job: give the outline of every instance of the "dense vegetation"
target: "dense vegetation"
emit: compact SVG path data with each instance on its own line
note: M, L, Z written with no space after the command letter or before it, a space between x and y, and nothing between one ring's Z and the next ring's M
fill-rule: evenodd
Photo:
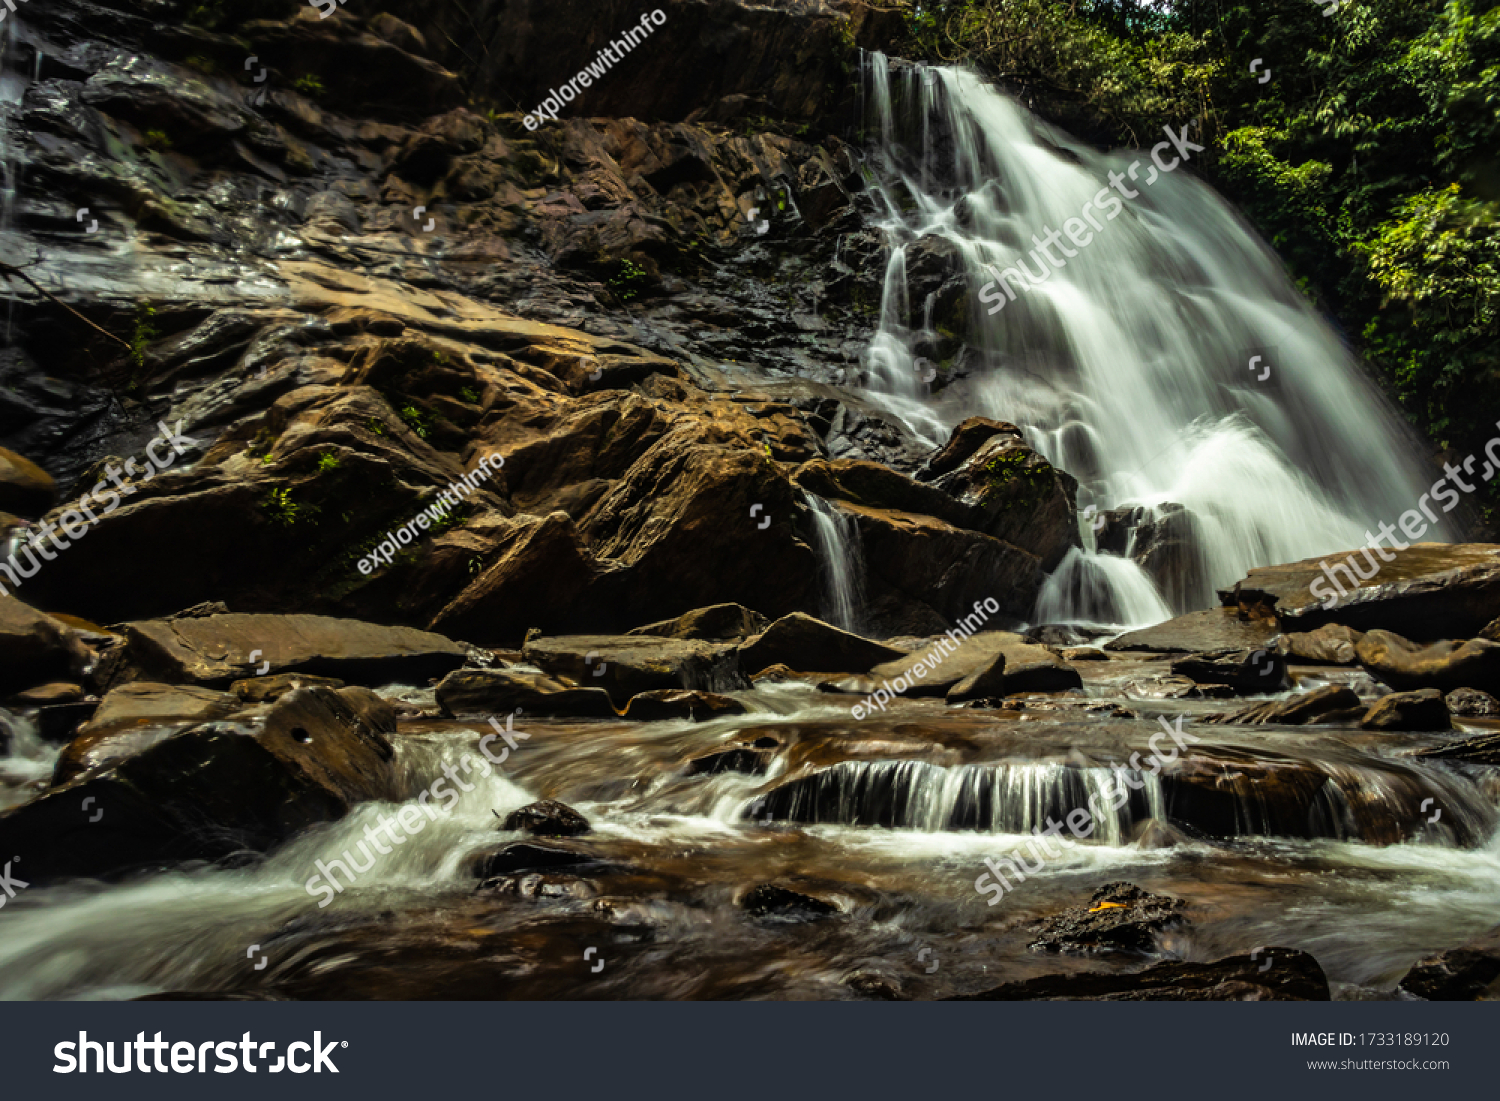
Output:
M1103 143L1134 143L1168 124L1200 118L1212 143L1201 168L1275 246L1304 291L1335 317L1408 415L1440 447L1468 454L1494 435L1500 407L1500 13L1500 4L1481 0L899 0L906 13L911 57L972 63L991 77L1024 90L1039 110ZM1500 503L1499 480L1490 483L1491 509Z

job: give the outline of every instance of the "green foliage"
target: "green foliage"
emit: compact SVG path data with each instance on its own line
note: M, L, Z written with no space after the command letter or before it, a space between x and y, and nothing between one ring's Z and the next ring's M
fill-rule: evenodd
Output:
M316 517L320 511L318 506L294 501L288 488L272 488L262 503L262 509L268 513L273 521L289 527L302 522L316 523Z
M192 55L185 59L184 64L189 67L207 76L218 75L218 66L213 60L201 55Z
M369 431L378 436L386 436L386 431L384 423L379 419L375 417L367 418L366 427Z
M466 404L478 404L482 397L481 393L472 387L468 386L463 386L459 392L460 397Z
M160 151L166 151L173 148L173 144L168 134L158 129L153 129L145 132L142 143L145 148Z
M419 438L426 439L430 432L431 414L424 411L413 404L407 402L398 410L398 415Z
M637 296L638 286L647 276L647 272L628 258L624 258L619 261L617 274L609 280L609 285L613 287L621 300L627 301Z
M337 454L331 451L326 451L319 454L317 460L317 469L321 472L331 471L336 469L340 466L341 461Z
M293 87L300 93L310 98L320 98L325 95L326 89L319 77L311 74L306 74L297 78L293 83Z
M150 344L159 337L159 333L152 323L156 312L153 306L145 302L137 304L137 309L129 342L130 347L129 358L137 372L144 369L146 353Z
M1028 466L1028 452L1019 449L1004 452L984 464L979 480L983 486L981 501L988 504L997 493L1006 493L1017 508L1033 509L1042 502L1051 478L1050 468L1040 463Z

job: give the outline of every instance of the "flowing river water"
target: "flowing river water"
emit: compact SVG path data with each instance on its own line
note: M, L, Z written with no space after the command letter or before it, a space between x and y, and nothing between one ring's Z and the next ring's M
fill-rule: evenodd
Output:
M795 681L734 693L752 713L698 723L533 720L505 766L482 765L454 807L386 851L333 899L313 888L322 867L352 851L401 805L371 803L238 865L158 869L121 882L24 887L0 911L0 998L121 998L186 991L301 997L852 998L880 989L923 998L977 992L1014 978L1123 964L1033 952L1033 924L1118 879L1186 901L1186 924L1161 936L1162 954L1203 961L1269 944L1311 951L1342 997L1386 997L1412 962L1492 927L1500 904L1497 786L1487 769L1412 757L1435 738L1340 729L1206 727L1200 720L1240 701L1157 701L1139 687L1166 669L1160 657L1087 663L1084 697L1008 711L950 710L939 700L899 699L882 715L854 722L848 698ZM1411 446L1350 355L1226 204L1184 171L1162 175L1077 258L992 315L971 311L981 366L933 399L919 372L927 304L909 301L905 255L923 237L941 237L961 256L970 296L1023 256L1030 233L1062 226L1132 158L1092 152L961 70L892 70L878 55L865 68L875 220L892 242L880 326L865 363L877 398L934 447L962 418L979 413L1019 423L1034 446L1081 481L1080 506L1185 506L1197 559L1167 596L1127 557L1074 551L1043 595L1038 621L1140 624L1213 603L1211 590L1254 566L1357 545L1369 519L1396 515L1421 493ZM1050 860L994 905L975 888L986 858L1010 854L1047 815L1063 816L1124 771L1140 790L1087 841ZM483 878L477 855L522 837L496 819L541 797L562 800L590 819L589 864ZM484 724L404 722L396 753L410 800L477 751ZM855 627L859 616L857 547L833 516L820 514L829 617ZM55 753L22 725L9 730L0 786L8 806L48 774ZM1198 742L1158 778L1131 767L1161 717L1182 719ZM836 910L816 920L746 913L746 889L786 883ZM1273 384L1260 386L1247 366L1255 348L1271 359ZM386 695L431 703L431 689L391 686ZM1296 670L1299 691L1326 681L1326 672ZM728 750L721 771L700 763Z

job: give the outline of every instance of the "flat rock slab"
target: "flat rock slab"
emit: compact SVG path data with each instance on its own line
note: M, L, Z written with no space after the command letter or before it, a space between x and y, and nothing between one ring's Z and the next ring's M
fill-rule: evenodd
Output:
M1125 633L1104 646L1106 651L1143 651L1191 653L1225 649L1259 649L1267 647L1281 630L1275 621L1264 617L1255 618L1243 616L1236 608L1221 608L1189 613L1150 627Z
M750 609L738 604L727 603L694 610L676 618L639 627L626 633L631 636L645 636L712 641L736 641L764 632L769 625L769 620Z
M407 627L382 626L355 620L309 615L227 614L193 618L130 622L120 628L127 641L124 660L114 682L143 679L177 684L186 683L222 687L256 675L294 671L334 678L350 684L376 685L401 682L422 685L465 664L467 649L460 644L436 634Z
M244 706L237 697L210 689L137 682L114 688L103 697L91 720L80 727L74 739L63 749L55 766L53 784L62 784L91 771L136 754L193 724L228 717Z
M1253 570L1232 588L1218 593L1225 605L1268 610L1280 619L1284 628L1308 631L1328 623L1339 623L1364 631L1380 627L1417 640L1472 638L1500 614L1500 545L1419 543L1403 551L1386 549L1392 560L1386 563L1377 551L1368 552L1378 567L1366 581L1344 568L1349 559L1365 573L1372 572L1365 552L1346 552ZM1341 597L1323 569L1325 563L1346 591Z
M0 596L0 693L7 694L36 686L46 681L69 680L84 669L89 657L87 650L67 625L10 596Z
M0 851L25 855L24 877L35 884L73 877L105 878L138 869L194 859L215 860L244 850L265 851L312 825L340 818L358 803L370 800L398 801L408 795L391 766L395 751L387 738L360 718L361 704L328 689L312 688L294 691L251 720L212 722L185 730L84 779L53 788L29 802L0 815Z
M450 717L473 717L496 716L518 711L534 716L589 718L615 718L617 714L608 694L599 688L574 687L541 673L508 668L499 670L459 669L449 674L436 688L435 698L444 715Z
M1326 977L1312 955L1296 949L1273 947L1208 963L1166 962L1129 974L1096 973L1049 975L997 987L987 992L952 999L959 1000L1029 1001L1034 1000L1119 1001L1328 1001L1330 996Z
M683 688L722 691L750 687L735 662L734 645L704 641L641 636L602 635L543 637L526 642L521 657L563 683L601 689L622 706L630 697L654 690Z

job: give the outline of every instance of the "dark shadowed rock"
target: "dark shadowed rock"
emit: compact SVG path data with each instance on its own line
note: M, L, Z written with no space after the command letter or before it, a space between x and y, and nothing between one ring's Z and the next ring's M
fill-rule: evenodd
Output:
M1471 688L1458 688L1446 693L1445 698L1450 714L1462 717L1483 718L1500 717L1500 700L1486 692Z
M583 815L563 803L553 800L542 800L522 807L512 812L504 819L501 828L508 831L522 831L537 837L567 837L576 836L590 832L592 826Z
M1209 716L1199 721L1211 724L1269 724L1302 725L1333 722L1357 722L1365 716L1366 706L1354 690L1344 685L1327 685L1312 691L1295 695L1287 699L1266 701L1232 713Z
M715 605L686 613L676 618L636 628L626 633L632 636L650 636L668 638L716 641L735 641L763 632L770 624L766 618L748 608L733 603Z
M682 689L659 689L636 695L629 700L623 712L625 718L640 721L661 721L681 719L700 721L721 716L746 714L749 710L744 704L730 697L702 691Z
M483 670L465 668L450 673L435 689L436 700L444 715L451 717L482 717L520 711L536 716L591 718L614 718L617 714L607 693L600 689L572 687L545 674L512 669Z
M554 841L539 842L518 841L507 844L492 852L480 854L473 862L477 877L482 880L526 872L597 866L602 863L593 852L569 843Z
M1029 1001L1034 1000L1121 1001L1328 1001L1330 996L1326 977L1312 955L1295 949L1271 947L1209 963L1163 962L1133 973L1092 973L1051 975L1004 985L980 994L964 996L953 1000Z
M113 689L103 697L91 721L80 727L74 739L61 751L54 771L53 784L63 784L82 774L135 755L192 724L227 717L245 706L235 696L201 688L137 682Z
M1286 663L1284 657L1271 648L1252 651L1213 651L1175 660L1171 664L1172 674L1187 677L1198 684L1225 684L1240 693L1276 692L1286 686Z
M1459 947L1427 957L1415 964L1398 985L1401 990L1430 1001L1460 1001L1493 1000L1500 992L1500 941L1500 929L1490 931Z
M1450 715L1442 693L1435 689L1423 689L1414 691L1393 693L1382 698L1370 707L1360 725L1364 729L1390 731L1439 731L1451 729Z
M67 679L83 672L89 656L86 648L66 625L9 596L0 596L0 693L16 692L49 680Z
M1500 690L1500 643L1482 639L1437 642L1429 645L1418 644L1387 630L1375 629L1366 633L1357 645L1359 662L1374 676L1397 690L1475 688L1483 691Z
M1273 619L1244 616L1238 609L1222 608L1190 613L1151 627L1125 633L1103 647L1108 651L1202 652L1229 649L1258 649L1269 646L1280 630Z
M347 683L374 685L396 682L423 684L465 664L466 648L444 637L407 627L393 627L316 615L227 614L193 618L132 622L121 626L127 645L124 664L115 681L144 680L223 687L262 673L262 664L270 663L266 673L299 672L339 679Z
M190 728L81 779L64 784L0 816L0 850L26 853L26 876L38 883L79 876L105 877L148 866L193 859L215 860L241 851L264 851L311 825L340 818L356 804L368 800L398 801L408 795L390 766L395 751L386 737L360 720L357 710L337 692L313 687L288 694L260 714L239 722L217 721ZM79 812L86 798L98 817Z
M8 449L0 448L0 510L21 516L39 518L49 510L56 497L56 484L52 476L28 459Z
M767 748L736 747L695 758L688 763L687 775L715 775L727 772L734 772L750 775L761 775L767 771L772 755Z
M839 913L840 909L836 904L777 884L761 884L743 893L735 902L739 907L755 917L791 922L809 921Z
M1500 733L1487 733L1442 746L1426 748L1418 751L1416 756L1465 761L1481 764L1500 766Z
M739 648L740 667L752 672L774 665L782 664L800 672L866 672L881 664L903 656L902 651L845 631L803 613L794 613L776 621L763 633Z
M345 687L344 682L335 678L319 677L301 673L282 673L244 679L233 682L228 689L242 701L249 704L274 701L293 689L303 687L322 687L337 689Z
M1365 573L1371 572L1365 551L1351 552L1254 569L1232 588L1219 593L1224 605L1267 610L1280 618L1283 628L1307 631L1328 623L1340 623L1362 631L1382 628L1416 640L1472 638L1500 614L1500 546L1488 544L1455 544L1419 543L1403 551L1386 550L1393 560L1385 563L1375 550L1368 553L1379 567L1368 580L1360 581L1348 564L1349 559ZM1346 592L1341 598L1322 568L1325 562Z
M1033 950L1082 955L1117 952L1148 953L1155 951L1159 933L1184 923L1183 900L1153 895L1125 881L1105 885L1094 892L1087 907L1072 908L1042 921L1031 929L1039 937L1031 945Z

